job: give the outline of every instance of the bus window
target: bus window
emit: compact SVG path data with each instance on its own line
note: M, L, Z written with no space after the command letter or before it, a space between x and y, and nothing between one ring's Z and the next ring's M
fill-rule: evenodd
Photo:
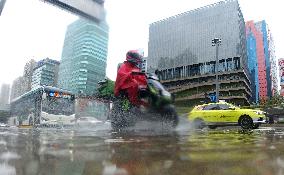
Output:
M50 92L47 96L47 98L42 100L42 111L48 113L48 114L61 115L71 115L75 113L75 111L74 98L73 101L70 94L69 97L70 98L63 98L62 96L58 95L51 95L50 97ZM55 93L53 94L57 94L59 93Z
M40 118L44 112L45 117L53 116L53 119L57 115L61 115L57 117L71 116L75 116L75 101L74 95L66 91L53 87L39 87L28 92L15 99L11 103L11 116L16 119L18 124L23 125L27 125L40 124L44 118Z

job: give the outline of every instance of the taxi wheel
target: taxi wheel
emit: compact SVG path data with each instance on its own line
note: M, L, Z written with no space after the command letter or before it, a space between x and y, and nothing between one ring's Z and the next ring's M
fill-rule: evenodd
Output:
M214 125L209 125L208 128L211 129L216 129L218 127Z
M253 128L252 126L253 129L258 129L260 125L261 124L253 124Z
M239 119L239 125L244 129L252 129L253 127L253 122L252 118L246 115L245 116L241 116Z
M199 118L198 118L193 121L193 125L195 129L203 129L205 127L205 123L204 120L203 120Z

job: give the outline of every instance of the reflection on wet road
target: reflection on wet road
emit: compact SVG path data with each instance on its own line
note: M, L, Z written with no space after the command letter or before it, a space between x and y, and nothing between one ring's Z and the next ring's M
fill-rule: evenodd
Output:
M198 174L209 175L216 174L220 175L231 174L245 175L252 174L268 175L269 174L278 175L284 174L284 128L272 128L264 127L258 130L248 132L244 132L236 128L222 128L215 130L194 130L183 128L179 128L174 131L152 130L129 130L121 132L113 132L108 129L103 129L99 130L93 129L24 129L12 128L0 129L0 174L11 175L68 175L142 175L146 174L151 175L180 174Z

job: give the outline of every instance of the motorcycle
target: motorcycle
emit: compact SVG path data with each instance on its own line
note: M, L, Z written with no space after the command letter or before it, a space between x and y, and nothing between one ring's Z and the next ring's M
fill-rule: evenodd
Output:
M122 129L128 127L135 126L136 123L140 121L155 121L162 122L162 124L175 128L178 123L178 116L173 103L174 100L172 95L168 92L160 82L158 77L154 74L147 74L140 72L132 72L132 75L145 75L147 82L147 87L139 88L138 98L143 101L148 105L139 107L131 105L125 95L122 96L113 100L113 106L111 110L110 117L111 125L113 129Z

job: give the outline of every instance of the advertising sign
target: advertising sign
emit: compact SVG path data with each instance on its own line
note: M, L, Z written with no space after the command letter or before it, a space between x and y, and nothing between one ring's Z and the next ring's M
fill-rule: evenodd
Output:
M216 102L216 94L214 93L210 94L209 93L209 97L211 101L212 102Z
M48 92L47 92L46 96L50 97L63 98L68 99L72 99L70 100L74 99L74 95L72 95L65 93L54 91L50 91Z

